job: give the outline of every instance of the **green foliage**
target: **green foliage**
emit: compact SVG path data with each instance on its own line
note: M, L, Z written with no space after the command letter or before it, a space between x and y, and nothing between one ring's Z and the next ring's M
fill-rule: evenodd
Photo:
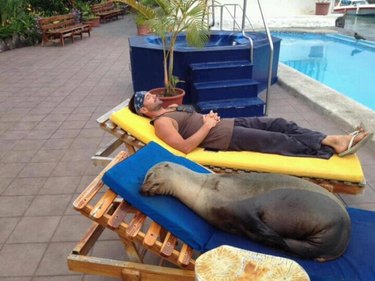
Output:
M71 0L47 0L49 1L43 0L27 0L27 1L30 5L31 10L39 14L44 17L46 17L54 15L65 14L69 13L72 8L73 8L73 4Z
M0 0L0 39L12 38L16 33L25 40L29 41L30 44L33 44L39 41L40 36L38 32L35 15L30 12L30 7L27 0Z
M20 14L23 14L25 9L26 9L26 1L24 0L0 0L0 25L4 27L6 25L10 22L12 18L16 18L15 17Z
M88 1L84 1L80 0L81 1L76 1L75 9L76 7L81 13L83 21L84 20L88 20L92 19L96 17L92 11L91 9L91 5Z

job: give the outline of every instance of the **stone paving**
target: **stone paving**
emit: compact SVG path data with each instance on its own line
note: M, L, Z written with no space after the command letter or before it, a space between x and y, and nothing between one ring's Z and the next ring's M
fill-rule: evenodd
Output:
M72 209L72 202L89 182L99 173L100 169L91 164L90 157L113 137L100 129L94 120L131 95L132 91L129 63L128 37L135 34L135 27L129 15L123 19L105 24L93 30L91 38L77 39L73 45L67 40L65 47L53 45L22 48L0 54L0 281L75 281L114 280L110 278L78 274L67 269L66 257L91 223L85 218ZM278 85L274 85L270 92L269 115L284 117L295 121L301 125L328 133L342 133L343 129L335 122L315 111L301 99L289 93ZM375 151L370 147L366 147L359 152L368 183L363 194L355 196L340 196L346 204L360 208L375 210ZM93 250L93 255L122 259L126 259L122 246L113 234L105 232Z

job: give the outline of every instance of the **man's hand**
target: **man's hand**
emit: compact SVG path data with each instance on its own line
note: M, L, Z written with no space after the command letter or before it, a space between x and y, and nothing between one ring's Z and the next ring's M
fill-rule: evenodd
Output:
M220 115L219 117L217 113L215 113L211 110L208 114L204 115L203 116L203 121L204 125L210 128L210 129L216 126L220 121Z

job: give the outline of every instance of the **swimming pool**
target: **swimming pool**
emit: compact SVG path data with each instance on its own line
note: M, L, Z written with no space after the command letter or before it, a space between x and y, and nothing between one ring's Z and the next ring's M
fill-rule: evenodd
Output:
M356 41L350 37L336 34L288 33L290 32L272 32L273 35L282 39L280 51L280 61L289 66L332 88L350 98L368 107L375 111L375 44L367 41Z

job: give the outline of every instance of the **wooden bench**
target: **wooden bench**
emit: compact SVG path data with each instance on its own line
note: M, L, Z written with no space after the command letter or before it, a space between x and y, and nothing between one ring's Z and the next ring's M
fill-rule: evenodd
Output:
M114 18L118 19L118 16L123 15L125 13L124 9L116 8L114 3L110 1L102 3L96 4L94 4L91 8L92 12L97 16L99 16L101 21L106 21L110 20Z
M67 14L65 15L61 15L44 18L39 19L39 23L42 34L42 47L47 42L52 39L59 39L63 47L64 45L64 38L70 38L74 43L74 36L80 36L82 40L82 33L88 33L89 38L91 29L90 25L75 22L74 14Z

